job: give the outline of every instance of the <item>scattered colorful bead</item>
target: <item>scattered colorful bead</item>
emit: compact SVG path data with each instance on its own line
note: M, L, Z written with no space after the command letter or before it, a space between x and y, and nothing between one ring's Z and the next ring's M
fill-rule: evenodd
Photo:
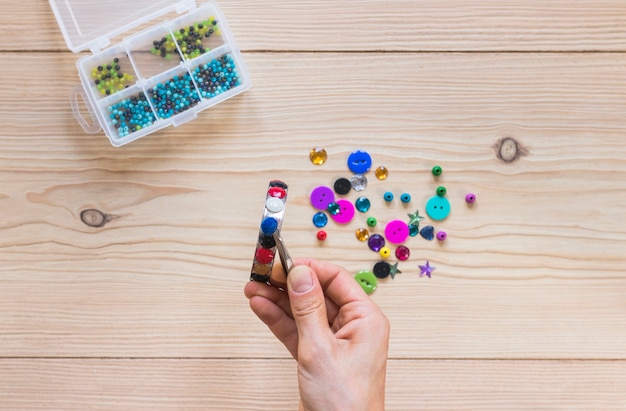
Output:
M444 231L439 231L436 236L438 241L445 241L447 238L447 233Z
M371 227L375 227L377 225L377 221L376 218L373 217L369 217L366 221L367 225Z
M108 107L109 118L111 123L116 130L119 137L124 137L132 133L150 126L157 120L144 94L140 93Z
M182 75L174 77L162 83L157 84L148 91L151 100L155 108L158 117L164 119L168 118L183 112L196 105L201 101L189 74L186 73Z
M432 168L432 174L435 176L439 176L441 175L443 170L442 169L440 166L437 165Z
M401 202L404 203L409 203L411 201L411 197L410 194L406 193L403 193L400 198Z
M394 197L393 193L389 192L385 192L383 197L386 202L390 202L393 201Z
M174 53L180 56L180 52L187 59L191 59L211 50L203 45L204 39L208 39L213 35L218 35L220 34L216 19L212 15L210 18L201 22L197 22L187 27L184 27L174 32L174 36L169 35L153 42L153 47L151 52L164 58L170 59ZM177 50L177 43L181 51Z
M92 69L91 75L94 80L97 89L101 95L111 95L128 87L130 83L134 81L133 75L121 71L119 58L115 57L111 63L106 65L100 65Z
M447 189L443 186L439 186L436 191L437 195L440 196L445 196L447 192Z
M323 241L326 240L327 236L327 233L323 230L319 230L316 235L316 236L319 241Z
M382 247L379 251L379 253L383 259L387 259L391 254L391 252L390 248L385 246L386 247Z
M470 204L474 203L476 200L476 196L472 193L468 193L465 197L465 201Z
M221 94L240 85L240 80L234 60L231 55L227 54L212 60L195 68L192 73L199 90L202 98L209 99Z

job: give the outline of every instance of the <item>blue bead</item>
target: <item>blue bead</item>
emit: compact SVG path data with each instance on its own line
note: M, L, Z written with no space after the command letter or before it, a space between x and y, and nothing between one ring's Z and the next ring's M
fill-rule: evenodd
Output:
M402 203L409 203L411 201L411 197L410 194L406 193L403 193L400 198Z
M328 218L325 213L321 212L315 213L312 220L314 225L319 228L326 226L328 221Z
M355 206L358 211L363 213L367 212L370 208L371 204L368 198L364 197L359 197L355 202Z
M393 193L389 192L386 192L384 195L384 199L386 202L390 202L392 201L394 197Z
M277 230L278 226L278 222L275 218L271 217L266 217L262 222L260 227L262 232L267 235L271 235Z

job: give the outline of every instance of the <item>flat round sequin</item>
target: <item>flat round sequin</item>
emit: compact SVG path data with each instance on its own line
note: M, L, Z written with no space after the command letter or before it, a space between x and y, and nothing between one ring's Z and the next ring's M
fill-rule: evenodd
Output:
M434 233L435 231L433 226L425 226L420 230L419 234L425 239L431 241L434 239L435 235Z
M450 204L448 200L444 197L436 195L430 198L426 205L426 211L428 215L432 220L439 221L444 219L449 216L450 210Z
M410 250L408 247L401 245L396 249L395 254L397 259L401 261L403 261L407 260L410 256Z
M385 262L379 262L374 265L373 270L374 275L378 278L383 279L389 276L391 271L391 267L389 263Z
M264 235L271 235L277 230L278 226L278 221L274 218L270 217L266 217L261 223L261 224L260 228Z
M379 252L381 248L385 246L385 240L383 236L379 234L374 234L369 237L368 242L368 246L372 251Z
M367 179L364 175L360 174L356 174L350 178L350 181L352 189L358 192L366 189L368 183Z
M266 200L265 206L267 210L273 213L277 213L283 210L285 206L285 205L282 199L275 197L271 197Z
M273 261L274 255L274 254L270 249L262 248L258 248L255 254L256 261L262 264L268 264Z
M275 197L281 199L286 197L286 190L281 187L275 186L274 187L270 187L268 190L268 195L272 197Z
M365 197L359 197L355 202L355 206L358 211L362 213L363 213L367 212L370 208L371 204L369 199Z
M316 147L312 149L311 150L309 156L311 162L315 165L322 165L326 162L327 158L327 153L325 149L320 147Z
M365 293L369 295L373 293L376 289L377 285L377 279L375 275L370 271L366 270L362 270L357 273L354 278L361 286Z
M257 263L254 263L252 268L252 272L259 275L269 275L270 273L270 265Z
M401 243L405 241L409 235L409 229L407 225L404 221L398 220L392 220L386 225L385 230L385 236L390 243L397 244Z
M366 173L370 169L372 161L371 156L367 152L360 150L356 150L350 154L347 161L348 167L353 173L358 174L362 174Z
M332 216L336 215L340 212L340 208L338 203L334 202L329 204L328 205L327 210L331 215Z
M330 187L324 186L319 186L312 191L310 196L310 200L313 207L319 210L326 210L330 203L334 202L335 198L334 192Z
M369 236L369 232L367 229L363 228L358 228L355 233L356 235L356 237L359 241L364 242L368 240Z
M387 179L388 175L388 169L384 166L380 166L376 168L375 173L376 177L380 180L384 180Z
M354 206L350 201L346 200L337 200L337 204L339 207L339 212L336 214L330 216L336 222L340 224L345 224L349 222L353 219L355 212Z
M328 221L328 218L326 214L322 212L315 213L312 219L314 225L319 228L326 226Z

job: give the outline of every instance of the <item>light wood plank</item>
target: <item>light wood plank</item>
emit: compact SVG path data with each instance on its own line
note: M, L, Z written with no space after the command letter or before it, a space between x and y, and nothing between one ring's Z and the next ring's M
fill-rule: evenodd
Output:
M123 360L73 359L48 360L14 359L0 361L0 409L38 410L42 409L141 410L199 409L220 410L297 410L298 395L294 361L259 360L145 359ZM555 410L617 410L626 407L626 365L624 361L475 361L453 360L445 361L391 360L388 367L386 403L388 410L504 410L550 409Z
M341 2L326 0L293 2L279 1L260 3L256 1L224 1L219 2L239 43L243 50L294 50L361 51L365 50L440 51L460 50L465 51L623 51L626 43L626 4L619 0L600 0L591 2L580 0L527 1L471 0L428 1L424 0L359 1ZM4 39L0 50L24 51L41 50L68 50L47 1L27 2L15 0L3 0L4 23L0 28L0 36Z
M0 119L5 126L0 143L0 230L0 345L4 356L66 356L269 357L286 358L286 352L250 313L241 289L247 279L267 180L280 177L292 184L285 231L292 254L333 260L353 271L370 267L378 259L352 234L364 218L345 227L328 226L330 237L321 248L315 239L307 196L311 189L346 174L345 158L352 149L365 148L392 172L384 183L371 176L368 191L381 223L415 210L384 207L381 193L410 191L420 209L438 184L428 173L434 163L442 164L454 211L442 225L451 235L444 246L412 238L413 258L400 266L404 273L382 284L374 297L392 320L392 358L625 358L626 221L626 147L624 143L626 94L622 86L626 58L621 54L570 55L564 54L293 54L249 53L247 57L255 84L250 92L200 115L194 122L144 139L121 149L111 148L103 136L85 136L71 117L66 95L76 80L71 53L38 53L26 55L3 54L5 90L0 97ZM494 143L511 135L528 149L528 155L507 166L495 157ZM115 217L101 229L87 227L79 220L81 210L96 208ZM313 144L327 147L331 158L324 167L311 166L306 157ZM437 268L434 279L419 278L417 267L428 258ZM474 209L465 208L462 198L468 190L476 192L480 199ZM43 65L55 81L36 75Z

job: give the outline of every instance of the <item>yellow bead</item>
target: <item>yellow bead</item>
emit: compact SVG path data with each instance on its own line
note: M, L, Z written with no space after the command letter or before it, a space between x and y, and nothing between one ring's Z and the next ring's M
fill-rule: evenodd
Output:
M364 242L368 240L369 236L369 232L367 229L363 228L360 228L356 230L356 238L360 241Z
M310 160L313 164L318 165L322 165L326 162L327 158L327 153L325 149L320 147L316 147L310 150Z
M391 253L391 252L390 248L385 246L380 249L379 253L383 259L385 259L389 257Z
M386 167L384 166L379 166L375 171L375 173L376 177L380 180L385 180L388 176L388 171Z

